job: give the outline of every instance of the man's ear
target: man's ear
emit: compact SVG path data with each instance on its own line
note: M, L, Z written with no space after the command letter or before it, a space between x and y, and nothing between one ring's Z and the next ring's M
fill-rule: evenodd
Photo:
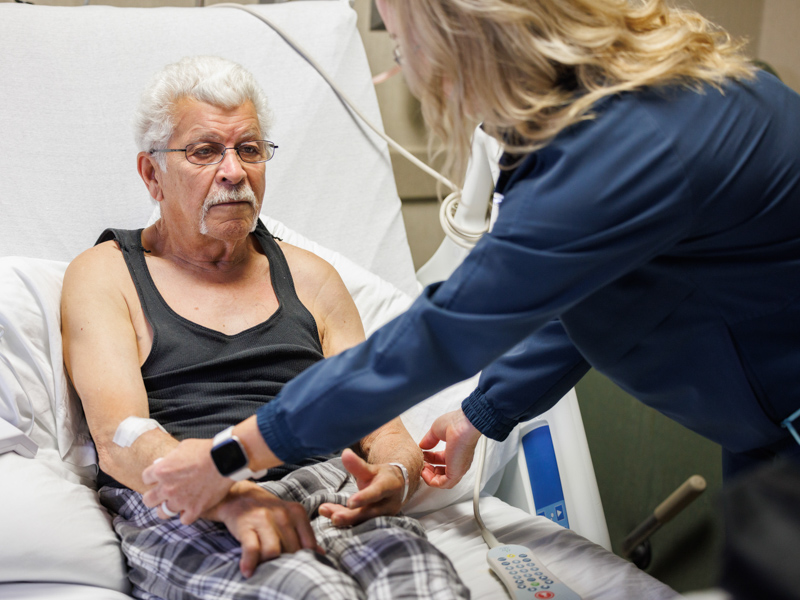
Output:
M162 171L151 154L146 152L140 152L137 156L137 166L140 176L146 185L151 196L155 201L160 202L163 200L163 192L160 181L162 175Z

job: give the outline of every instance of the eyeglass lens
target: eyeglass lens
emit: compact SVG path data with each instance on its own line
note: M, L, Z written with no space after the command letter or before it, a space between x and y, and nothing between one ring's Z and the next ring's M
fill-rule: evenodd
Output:
M187 160L195 164L206 165L218 163L222 161L226 148L224 144L215 142L199 142L187 146L185 150ZM271 142L263 141L253 141L240 144L235 149L242 161L249 163L257 163L269 161L274 154L275 147Z

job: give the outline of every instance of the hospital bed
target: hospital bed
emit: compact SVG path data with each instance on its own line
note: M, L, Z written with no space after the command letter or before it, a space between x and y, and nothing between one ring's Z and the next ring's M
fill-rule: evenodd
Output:
M164 65L191 54L216 54L237 61L253 72L267 92L275 118L270 137L281 149L267 167L267 189L262 216L274 235L318 253L337 268L353 294L368 333L405 308L420 290L411 261L386 142L365 125L286 39L248 12L226 8L119 8L95 6L66 8L0 3L0 129L6 149L0 169L0 475L0 598L125 599L130 592L124 561L107 512L99 505L94 488L96 457L78 401L64 374L60 335L60 285L67 262L92 244L104 227L139 228L158 216L136 171L131 116L146 81ZM566 583L585 599L672 598L677 593L612 553L574 393L551 412L501 443L488 444L481 509L484 522L502 542L527 544ZM307 1L254 7L310 53L361 112L380 126L379 109L352 7L346 0ZM476 598L504 598L507 594L486 565L486 548L473 518L471 499L474 468L454 490L421 489L406 511L421 518L432 541L449 556ZM550 460L557 466L561 497L535 500L538 476L530 483L522 440L530 431L547 434ZM457 407L475 383L473 379L445 390L402 416L417 440L436 416Z

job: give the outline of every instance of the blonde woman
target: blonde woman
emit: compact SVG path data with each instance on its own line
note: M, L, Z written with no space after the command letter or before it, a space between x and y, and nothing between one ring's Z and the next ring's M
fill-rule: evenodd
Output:
M771 76L754 68L727 34L698 15L654 0L634 4L625 0L377 0L411 91L419 97L427 122L442 141L450 174L464 173L472 128L479 122L506 147L497 193L503 198L496 224L448 281L429 287L408 311L355 348L313 367L287 385L278 397L236 428L254 470L346 445L436 391L483 369L479 385L459 410L438 419L420 445L427 450L444 439L446 450L428 453L423 477L430 486L451 487L468 468L480 432L502 441L516 424L548 409L593 366L643 402L723 446L727 475L781 454L800 456L800 447L787 428L800 405L800 116L800 97ZM154 486L149 501L198 509L230 486L209 461L210 443L185 445L145 473Z

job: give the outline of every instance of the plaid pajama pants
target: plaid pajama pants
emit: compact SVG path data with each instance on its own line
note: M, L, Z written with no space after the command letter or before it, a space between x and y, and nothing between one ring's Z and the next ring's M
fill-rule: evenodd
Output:
M239 571L240 545L223 524L200 519L189 527L181 524L178 518L162 520L142 502L141 495L131 490L105 487L100 490L101 501L114 515L113 523L128 561L134 597L146 600L284 600L424 599L439 600L469 597L469 591L458 577L450 561L427 540L423 529L417 521L405 516L379 517L351 528L334 528L328 519L318 515L318 507L327 501L342 504L358 489L338 458L291 472L281 480L259 483L262 487L284 500L302 503L309 515L318 542L326 551L325 556L309 550L283 554L274 560L260 564L251 578L245 579Z

